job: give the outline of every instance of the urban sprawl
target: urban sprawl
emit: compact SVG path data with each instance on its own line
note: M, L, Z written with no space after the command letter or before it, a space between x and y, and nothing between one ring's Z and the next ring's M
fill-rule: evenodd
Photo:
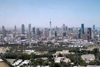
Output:
M96 26L94 24L93 27L85 27L85 25L83 24L80 25L80 27L69 27L64 24L60 27L53 27L51 20L49 23L50 27L44 28L35 27L30 24L26 27L23 23L21 26L21 29L17 28L17 26L14 26L14 29L9 30L4 26L2 26L2 28L0 31L0 64L3 63L7 64L6 65L5 67L100 67L100 30L98 30L94 27Z

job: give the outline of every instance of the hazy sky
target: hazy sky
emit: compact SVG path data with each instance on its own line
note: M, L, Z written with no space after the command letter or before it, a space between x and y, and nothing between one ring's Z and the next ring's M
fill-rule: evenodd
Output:
M32 26L44 27L48 27L49 25L50 17L52 21L52 25L55 26L62 26L62 24L67 24L65 25L70 26L74 27L72 26L76 27L75 26L79 27L81 23L84 23L86 27L87 26L92 26L94 24L98 27L100 27L100 0L0 0L0 28L3 24L4 25L7 27L14 27L15 24L18 28L19 26L20 28L21 24L24 24L28 26L28 24L32 24Z

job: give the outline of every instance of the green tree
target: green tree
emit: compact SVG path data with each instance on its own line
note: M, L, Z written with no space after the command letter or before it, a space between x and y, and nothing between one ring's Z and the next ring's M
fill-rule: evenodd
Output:
M93 54L97 55L99 53L99 49L98 48L94 48L92 52L93 52Z
M54 67L61 67L61 64L59 63L54 63Z
M21 55L21 59L25 60L30 59L30 55L26 54L28 53L24 53Z

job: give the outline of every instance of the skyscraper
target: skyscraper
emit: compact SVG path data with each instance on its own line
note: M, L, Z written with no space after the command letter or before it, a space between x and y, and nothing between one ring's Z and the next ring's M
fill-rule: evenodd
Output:
M88 41L90 41L92 33L92 29L90 28L88 28L87 31L87 37Z
M38 39L41 38L41 32L39 28L37 28L36 31L36 36Z
M81 34L84 34L84 24L81 24Z
M22 26L22 34L25 34L25 27L23 23Z
M81 38L81 30L80 28L78 36L80 40Z
M28 37L31 38L31 24L29 24L28 29Z
M66 27L64 23L63 25L63 32L67 31L66 30Z
M7 32L6 31L6 30L4 26L2 26L2 31L3 37L5 37Z
M55 33L55 37L57 37L57 31L55 31L54 35Z
M47 28L44 29L44 34L45 38L49 37L49 29Z
M95 25L93 25L93 30L95 30Z
M31 34L31 24L29 24L29 34Z
M37 33L35 32L35 28L34 26L32 30L33 34Z
M17 29L16 28L16 24L14 27L14 31L16 34Z
M50 31L49 36L51 39L52 33L52 23L50 19Z
M6 30L5 29L4 25L3 27L2 25L2 31Z
M32 29L32 38L35 39L36 39L36 30L34 26Z

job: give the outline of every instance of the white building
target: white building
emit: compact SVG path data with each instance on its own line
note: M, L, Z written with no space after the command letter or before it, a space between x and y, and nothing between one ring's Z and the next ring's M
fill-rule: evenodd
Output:
M95 60L95 58L94 54L85 54L87 55L82 55L81 58L87 63L88 63Z

